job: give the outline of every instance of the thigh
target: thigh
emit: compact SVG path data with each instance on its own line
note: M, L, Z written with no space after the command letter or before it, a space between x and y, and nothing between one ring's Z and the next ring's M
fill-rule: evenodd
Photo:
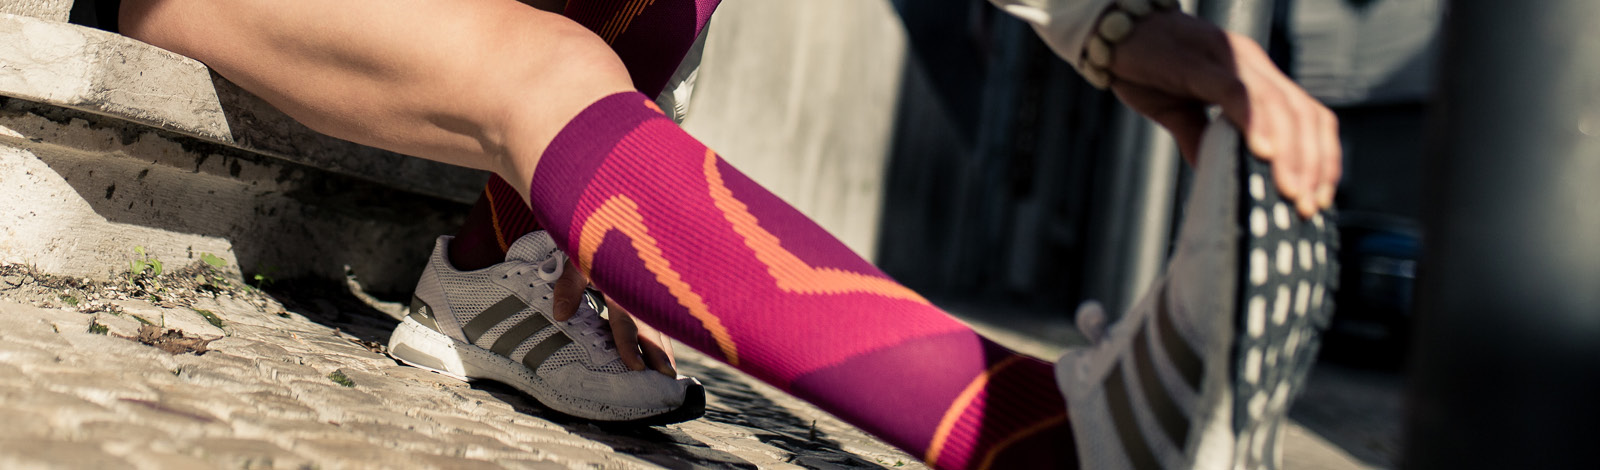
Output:
M528 107L553 114L548 120L530 120L545 127L518 131L535 140L558 131L561 123L597 97L630 87L627 75L598 37L565 18L512 0L124 0L120 24L123 33L204 62L214 70L316 130L356 142L453 164L495 170L509 143L506 117L526 114Z

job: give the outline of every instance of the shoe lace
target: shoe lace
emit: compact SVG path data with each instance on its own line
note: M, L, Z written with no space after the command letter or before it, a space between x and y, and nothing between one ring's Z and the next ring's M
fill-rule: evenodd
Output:
M615 351L615 343L609 322L599 316L597 310L583 302L568 323L578 326L576 333L594 347L607 351ZM569 257L561 250L555 250L544 261L537 263L529 263L505 274L501 277L506 280L513 276L529 278L528 287L533 288L541 284L548 285L560 280ZM550 295L546 294L543 299L550 300Z
M568 322L579 325L578 334L583 336L594 347L607 351L614 351L616 347L609 322L604 319L593 309L584 304Z

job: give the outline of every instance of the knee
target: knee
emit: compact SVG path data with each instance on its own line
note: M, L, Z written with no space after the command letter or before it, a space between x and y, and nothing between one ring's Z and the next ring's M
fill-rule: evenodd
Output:
M507 44L513 52L505 55L513 63L499 70L495 80L498 95L502 96L503 135L511 157L541 155L544 148L569 121L589 105L609 95L634 90L631 79L625 66L608 45L592 32L562 17L558 22L545 22L538 31L519 31L511 34ZM503 166L515 166L519 162L503 162Z

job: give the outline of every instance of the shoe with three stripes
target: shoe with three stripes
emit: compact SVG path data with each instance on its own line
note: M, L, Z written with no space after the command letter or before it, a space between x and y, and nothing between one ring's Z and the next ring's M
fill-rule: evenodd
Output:
M592 301L583 302L574 317L562 322L552 318L552 289L568 261L546 232L538 231L522 236L509 248L505 262L481 270L457 271L446 258L452 237L440 236L419 283L408 315L395 330L389 342L390 353L402 362L463 380L491 380L507 384L531 396L546 407L561 414L600 422L657 425L686 421L704 415L704 388L691 378L672 378L652 370L632 371L625 366L615 348L607 320L601 317Z
M1095 344L1067 351L1056 364L1057 381L1068 405L1082 469L1252 469L1281 467L1280 447L1288 406L1306 380L1317 350L1319 333L1327 327L1333 308L1331 300L1337 277L1335 258L1337 240L1329 211L1303 220L1276 191L1269 165L1243 153L1236 134L1225 124L1211 126L1203 140L1194 182L1174 254L1163 277L1136 306L1109 328L1098 304L1086 303L1079 311L1077 322Z

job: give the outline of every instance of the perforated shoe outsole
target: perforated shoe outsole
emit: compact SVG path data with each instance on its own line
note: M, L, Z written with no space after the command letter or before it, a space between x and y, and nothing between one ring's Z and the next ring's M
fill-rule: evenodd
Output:
M1273 183L1270 164L1247 156L1241 161L1240 223L1244 230L1238 266L1243 270L1236 300L1238 311L1234 345L1233 388L1234 456L1235 468L1280 468L1279 456L1288 405L1303 388L1320 347L1320 333L1328 327L1334 309L1333 296L1338 280L1336 215L1328 209L1308 219L1299 216Z

